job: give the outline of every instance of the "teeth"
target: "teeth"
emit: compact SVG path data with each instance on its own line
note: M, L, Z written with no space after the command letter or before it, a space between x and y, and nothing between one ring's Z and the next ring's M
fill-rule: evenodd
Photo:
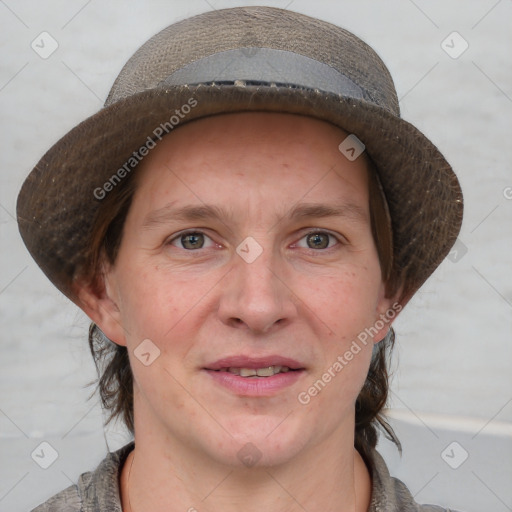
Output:
M260 377L268 377L273 375L279 373L279 372L281 368L280 366L275 366L277 367L270 366L270 367L259 369L256 370L257 375Z
M241 368L239 370L239 375L243 377L249 377L256 376L257 374L257 370L253 369Z
M255 369L249 368L241 368L231 367L227 369L228 372L243 377L269 377L279 373L285 373L291 370L290 368L285 366L270 366L268 367Z

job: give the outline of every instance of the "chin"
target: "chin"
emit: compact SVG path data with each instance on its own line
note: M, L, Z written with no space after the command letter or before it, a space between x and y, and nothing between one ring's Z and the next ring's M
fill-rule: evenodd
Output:
M309 438L303 424L302 429L292 421L285 425L290 419L277 419L273 417L266 417L259 421L253 417L236 428L230 431L233 435L229 442L229 447L223 455L229 454L226 458L225 463L239 468L243 467L252 468L273 467L285 464L299 455L303 450Z

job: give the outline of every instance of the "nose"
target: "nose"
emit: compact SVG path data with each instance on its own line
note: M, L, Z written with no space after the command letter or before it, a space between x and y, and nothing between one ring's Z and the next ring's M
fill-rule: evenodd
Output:
M264 251L256 260L249 263L237 254L234 255L233 267L226 277L219 305L219 315L222 322L232 327L244 328L255 333L269 333L290 323L297 315L297 300L287 281L287 277L282 264L269 254Z

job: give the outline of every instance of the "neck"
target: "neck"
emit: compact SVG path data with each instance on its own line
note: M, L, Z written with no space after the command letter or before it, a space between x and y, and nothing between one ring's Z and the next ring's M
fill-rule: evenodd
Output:
M363 512L369 509L371 490L371 480L367 469L361 457L353 446L353 436L350 443L342 442L332 442L326 441L310 450L305 450L292 460L284 464L259 468L242 468L220 464L169 438L163 446L157 436L135 435L135 448L128 457L123 467L120 481L123 512L142 512L146 510L172 512L195 511L206 512L222 510L226 512L233 512L243 509L249 511L271 510L281 512L302 512L306 510L321 510L325 512L346 511Z

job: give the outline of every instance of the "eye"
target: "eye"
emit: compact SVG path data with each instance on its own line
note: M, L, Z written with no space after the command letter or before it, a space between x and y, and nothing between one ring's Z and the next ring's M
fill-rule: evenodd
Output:
M297 244L297 246L305 248L314 249L325 249L329 248L338 243L338 241L335 236L327 232L319 231L307 233Z
M199 231L188 231L190 232L185 232L178 235L169 241L169 244L184 249L189 250L193 250L211 247L214 245L214 242L205 234Z

